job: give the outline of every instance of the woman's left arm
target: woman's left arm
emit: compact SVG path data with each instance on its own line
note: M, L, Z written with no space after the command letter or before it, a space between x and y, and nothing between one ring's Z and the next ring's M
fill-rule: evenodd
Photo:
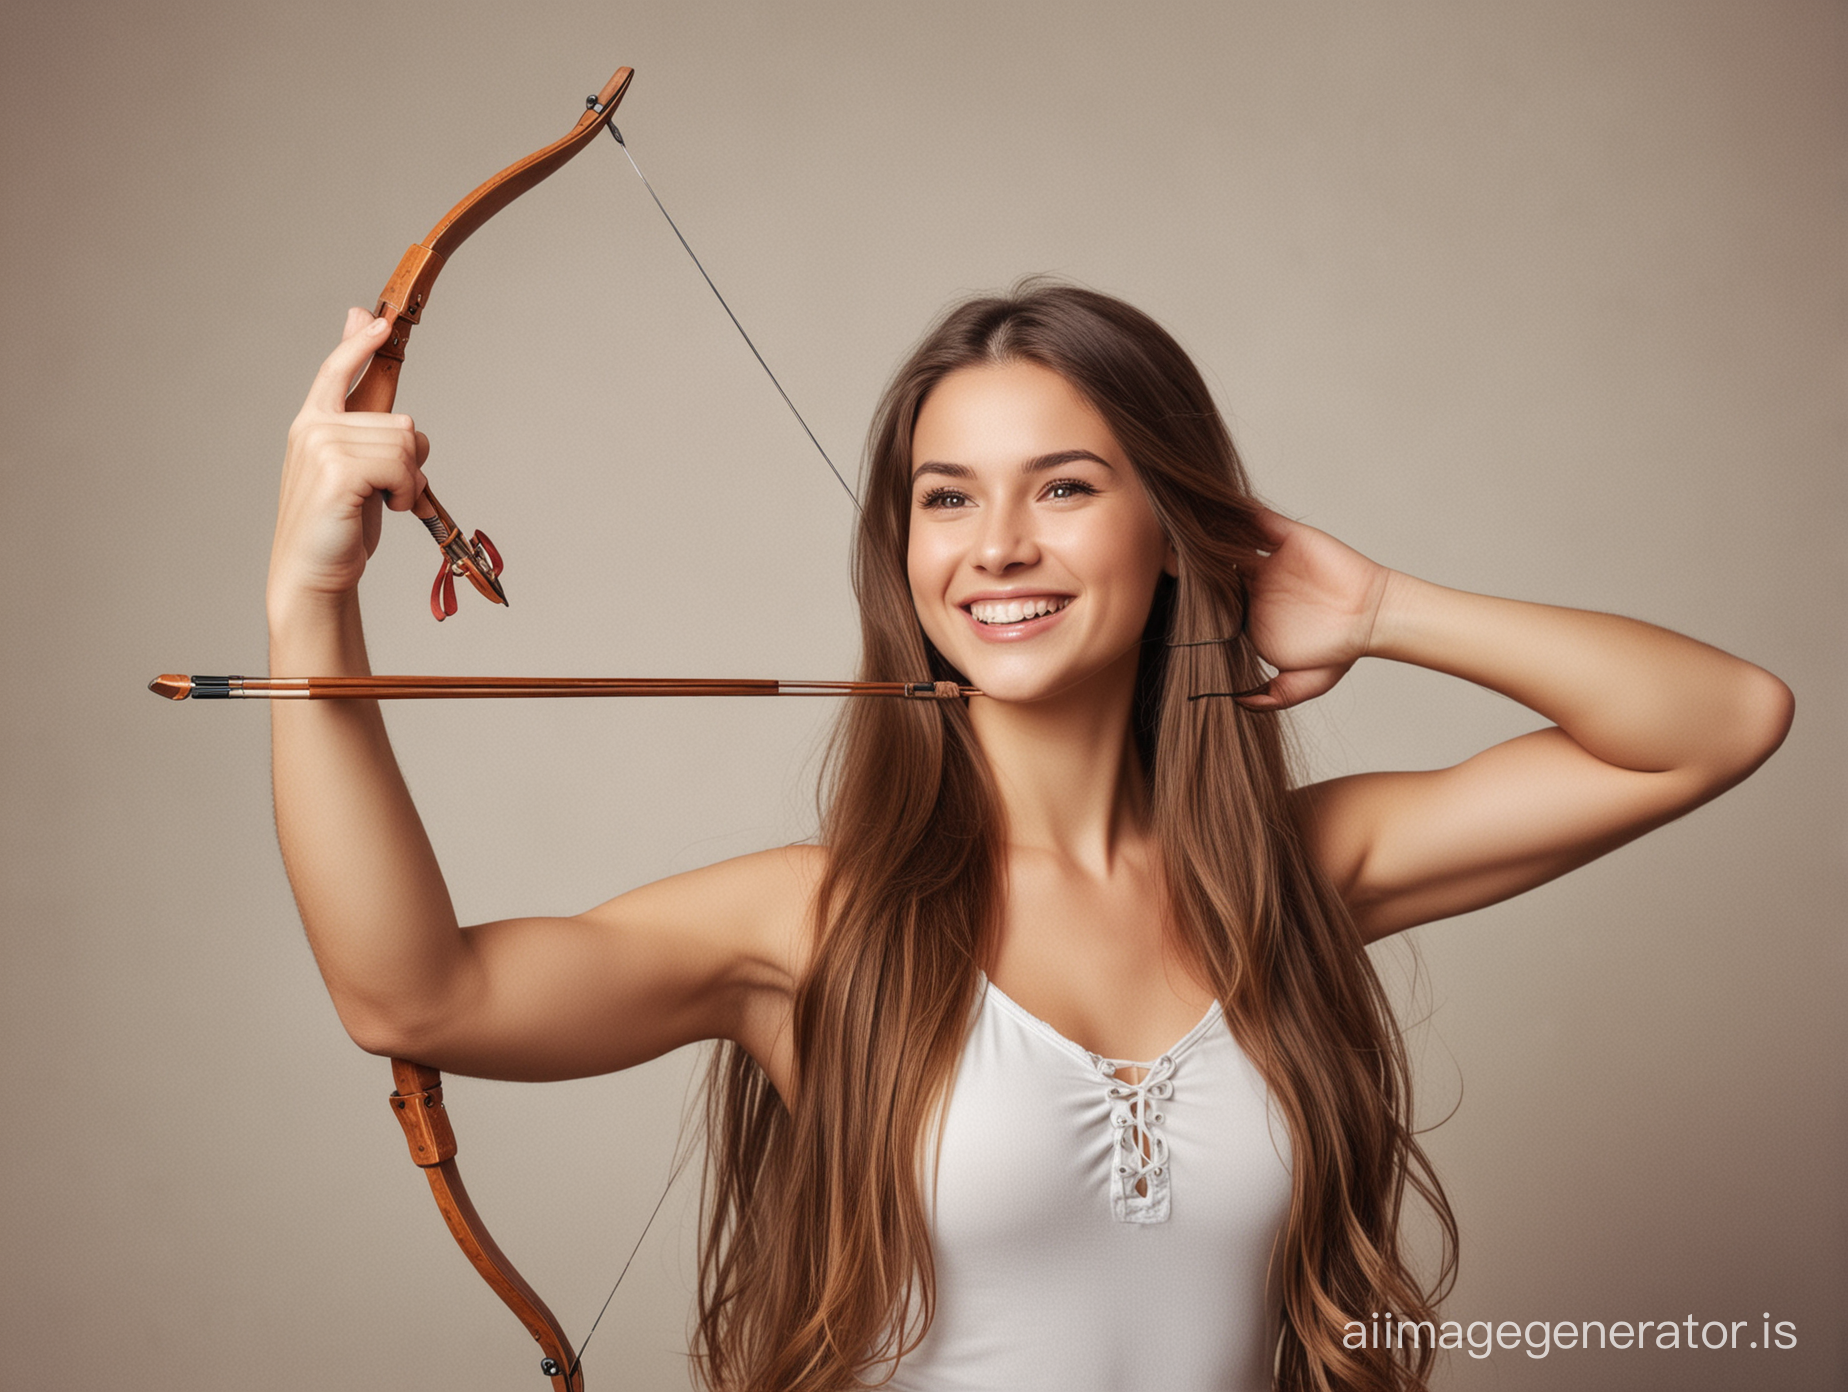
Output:
M1453 675L1502 693L1551 721L1553 726L1496 745L1454 767L1426 772L1370 773L1332 780L1299 790L1298 806L1313 847L1370 941L1414 925L1477 909L1551 880L1692 809L1745 778L1779 746L1790 724L1794 702L1788 688L1769 672L1695 640L1637 620L1452 591L1378 566L1327 535L1272 514L1264 518L1275 547L1254 576L1250 627L1261 654L1281 669L1265 695L1244 698L1248 708L1278 708L1327 690L1359 655L1385 657Z

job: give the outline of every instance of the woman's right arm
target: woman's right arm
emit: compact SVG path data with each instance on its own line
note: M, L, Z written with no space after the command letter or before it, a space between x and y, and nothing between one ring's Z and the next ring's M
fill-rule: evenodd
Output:
M644 887L573 918L527 918L461 928L439 865L393 754L376 701L277 701L271 703L275 810L283 857L313 949L344 1026L362 1047L452 1071L508 1078L552 1078L609 1072L703 1037L737 1038L777 1075L786 1002L819 869L819 852L799 847L749 856ZM358 580L379 537L382 507L406 511L421 493L427 444L407 415L345 411L346 387L384 337L384 322L353 309L341 343L324 363L289 434L267 596L272 676L363 675L369 671L357 596Z

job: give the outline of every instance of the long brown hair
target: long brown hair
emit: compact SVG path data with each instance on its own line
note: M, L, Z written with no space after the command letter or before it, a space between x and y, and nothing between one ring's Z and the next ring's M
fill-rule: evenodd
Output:
M1133 716L1176 944L1210 984L1289 1128L1293 1200L1272 1265L1284 1316L1277 1366L1280 1388L1393 1392L1425 1386L1433 1351L1345 1347L1344 1326L1387 1309L1404 1322L1429 1318L1453 1271L1455 1221L1412 1129L1409 1066L1385 996L1344 905L1308 853L1288 805L1289 767L1279 719L1192 693L1244 691L1264 680L1256 655L1240 635L1245 601L1241 572L1262 545L1250 483L1206 385L1180 345L1143 313L1114 298L1070 285L1035 281L954 307L928 334L889 384L869 436L867 484L854 561L866 679L956 678L921 631L906 576L912 433L924 398L952 370L1022 359L1056 371L1089 399L1132 461L1180 560L1178 580L1162 582L1149 621ZM1000 810L965 707L956 702L854 702L844 708L825 777L821 835L829 856L818 897L815 953L793 1003L794 1099L788 1108L744 1049L722 1044L711 1065L697 1350L706 1383L727 1392L833 1392L913 1349L932 1319L935 1285L924 1196L926 1136L955 1074L1001 892ZM1399 1233L1409 1188L1435 1212L1443 1251L1429 1288L1413 1272Z

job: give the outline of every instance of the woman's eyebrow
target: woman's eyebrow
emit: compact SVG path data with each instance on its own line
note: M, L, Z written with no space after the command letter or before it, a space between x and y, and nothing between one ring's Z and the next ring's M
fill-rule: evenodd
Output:
M974 478L974 471L966 465L937 461L927 461L916 466L911 475L914 484L919 478L929 475L943 476L960 479Z
M1082 460L1094 462L1114 472L1114 467L1108 461L1091 451L1083 449L1068 449L1035 457L1024 464L1021 472L1032 473L1058 468L1070 463Z
M1068 449L1045 454L1028 459L1021 467L1021 473L1030 474L1055 469L1077 461L1089 461L1094 462L1114 472L1114 466L1107 460L1091 451L1083 449ZM959 479L974 478L974 470L965 465L943 461L926 461L916 466L912 473L912 483L927 475L941 476Z

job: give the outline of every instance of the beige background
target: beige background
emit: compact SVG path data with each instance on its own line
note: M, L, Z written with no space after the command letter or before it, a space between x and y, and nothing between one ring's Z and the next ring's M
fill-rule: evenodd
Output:
M1174 328L1214 380L1267 495L1379 558L1445 583L1647 616L1766 663L1798 692L1798 727L1780 757L1726 800L1526 900L1416 933L1424 1108L1464 1235L1458 1319L1791 1319L1795 1351L1577 1353L1453 1360L1441 1384L1454 1389L1844 1387L1843 901L1844 164L1848 23L1840 3L710 5L11 4L4 11L4 503L10 708L4 729L0 1384L10 1388L540 1388L527 1340L455 1253L385 1111L386 1069L345 1040L316 981L272 843L261 706L162 706L140 689L160 670L263 670L262 584L282 433L349 302L370 302L403 248L479 178L560 132L618 62L639 70L621 119L635 151L824 441L851 462L884 374L948 297L1049 269L1128 296ZM366 589L377 664L390 671L825 676L850 672L854 638L843 564L851 514L607 140L481 231L443 275L400 401L434 437L444 500L507 553L510 612L475 604L439 630L423 612L432 548L395 517ZM807 832L818 706L686 703L405 707L391 723L465 914L575 910L637 881ZM665 1175L691 1060L673 1057L627 1076L564 1086L454 1085L465 1171L491 1224L576 1337L585 1329ZM1529 725L1508 703L1414 671L1364 670L1301 721L1321 769L1436 764ZM690 1275L684 1180L589 1350L593 1387L678 1387Z

